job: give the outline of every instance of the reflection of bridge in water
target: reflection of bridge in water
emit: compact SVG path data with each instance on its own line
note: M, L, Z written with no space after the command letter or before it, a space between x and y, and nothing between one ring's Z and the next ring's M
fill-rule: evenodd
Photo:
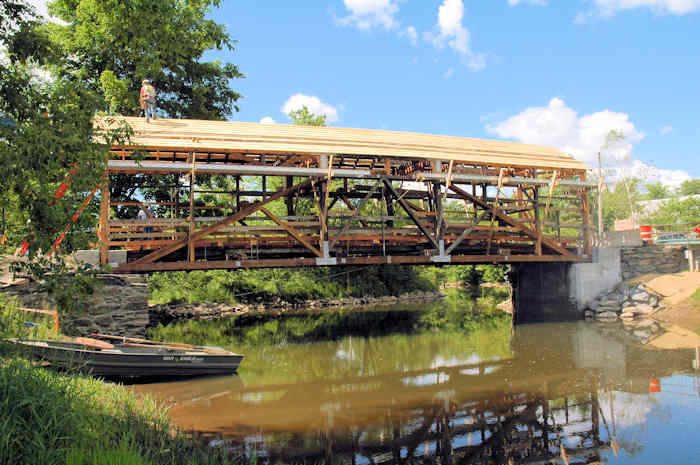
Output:
M276 463L353 463L540 464L556 462L574 464L601 463L614 443L615 415L610 395L602 406L598 395L611 390L648 394L649 380L693 370L694 351L651 351L605 335L594 325L571 325L534 325L517 328L511 342L513 358L406 371L360 375L346 373L329 380L244 386L238 378L214 378L192 383L164 384L153 389L160 397L176 402L169 412L179 426L194 431L198 438ZM376 358L382 353L359 351L362 357Z
M342 463L408 463L439 458L442 463L541 463L557 459L563 453L574 463L594 463L600 460L600 450L609 447L609 443L601 440L601 421L597 395L597 374L591 370L571 370L566 373L510 378L527 365L515 360L508 360L335 381L230 389L230 380L212 379L205 391L212 392L213 384L220 384L223 390L189 400L198 413L196 421L227 426L198 431L201 439L225 439L227 444L270 458L272 462L291 461Z

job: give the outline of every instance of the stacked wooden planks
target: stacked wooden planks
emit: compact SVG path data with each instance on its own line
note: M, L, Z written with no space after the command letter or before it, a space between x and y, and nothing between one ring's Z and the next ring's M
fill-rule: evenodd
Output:
M177 119L159 119L147 124L144 118L130 117L96 118L95 125L101 128L116 127L125 122L133 128L134 134L130 146L151 150L200 151L220 151L237 153L294 154L306 155L331 154L339 155L389 157L438 160L452 160L466 164L494 166L553 169L562 170L589 170L585 164L551 147L498 141L380 130L289 125Z

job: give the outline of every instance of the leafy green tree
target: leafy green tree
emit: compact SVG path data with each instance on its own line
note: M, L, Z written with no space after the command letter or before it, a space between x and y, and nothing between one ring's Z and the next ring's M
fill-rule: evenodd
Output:
M700 179L695 179L691 180L684 181L681 185L680 190L680 194L683 196L697 195L700 194Z
M79 81L56 79L47 82L37 78L37 67L43 64L57 62L60 58L48 44L42 31L41 22L27 5L21 2L2 2L0 9L0 49L6 49L10 59L7 63L0 63L0 111L5 122L0 127L0 203L7 208L4 227L14 246L24 238L31 235L32 245L30 252L49 248L57 235L73 222L73 216L97 184L104 170L108 142L115 134L100 134L93 126L92 119L96 111L103 103L101 97ZM86 229L95 224L88 210L72 229ZM54 198L59 187L70 176L63 198ZM69 242L78 236L69 236Z
M616 183L612 191L607 190L603 192L603 216L604 228L608 230L612 229L615 221L629 218L629 217L638 215L638 210L636 206L637 201L641 199L640 187L641 181L637 178L625 178Z
M659 199L665 199L671 197L671 192L669 188L661 182L659 182L652 184L648 184L645 186L647 191L646 199L650 200Z
M303 106L301 109L295 110L288 113L289 118L292 119L293 123L297 125L316 126L326 126L326 115L316 115L310 112L307 106Z
M681 201L677 196L667 200L655 211L651 214L645 216L644 221L650 224L675 224L700 223L700 199L694 198L687 198Z
M233 50L234 42L223 26L207 18L212 8L220 5L220 0L54 0L49 6L49 12L68 24L52 24L46 27L54 44L64 52L66 60L54 69L59 74L84 83L93 91L99 91L105 98L105 109L127 115L138 115L140 110L138 98L142 80L149 77L158 91L157 106L172 118L224 119L238 109L237 102L241 95L230 88L230 80L244 77L236 65L217 61L207 62L202 60L204 53L213 49Z

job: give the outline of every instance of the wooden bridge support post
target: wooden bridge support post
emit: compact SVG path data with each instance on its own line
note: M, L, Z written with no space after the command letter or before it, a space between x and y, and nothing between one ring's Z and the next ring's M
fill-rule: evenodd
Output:
M188 262L195 262L195 252L194 241L191 239L194 234L194 195L195 173L195 159L196 155L192 152L191 156L192 164L192 168L190 172L189 193L189 215L188 219L189 223L188 246Z
M542 255L542 239L543 233L542 226L542 222L539 205L539 189L535 185L533 199L534 205L535 223L536 233L537 237L535 245L535 251L536 255Z
M107 172L103 183L102 190L101 208L100 217L101 228L100 257L100 263L105 266L109 260L110 227L109 216L110 218L110 191L109 172Z
M287 216L295 216L294 199L293 195L289 195L285 197L285 201L287 213ZM293 176L286 176L286 188L289 189L293 186Z
M593 240L589 200L589 191L583 188L580 193L582 202L581 211L583 222L583 254L588 257L592 257ZM581 177L581 181L586 181L586 173L584 172Z

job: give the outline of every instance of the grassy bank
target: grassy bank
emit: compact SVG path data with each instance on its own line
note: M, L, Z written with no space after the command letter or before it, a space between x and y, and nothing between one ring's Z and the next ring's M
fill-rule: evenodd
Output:
M172 430L163 407L148 399L139 399L125 387L71 373L60 373L42 368L30 361L4 340L8 337L50 337L48 326L27 327L24 322L28 316L16 311L11 303L0 302L0 366L0 463L7 464L105 465L194 464L232 463L214 452L203 448Z

